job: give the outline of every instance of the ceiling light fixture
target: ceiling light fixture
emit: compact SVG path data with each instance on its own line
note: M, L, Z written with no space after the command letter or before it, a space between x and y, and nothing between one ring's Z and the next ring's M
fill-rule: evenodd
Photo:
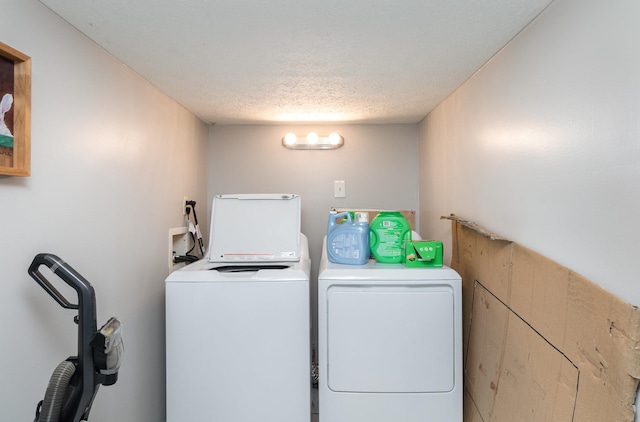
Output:
M285 148L292 149L336 149L342 147L344 143L344 138L339 134L334 132L328 135L319 135L315 132L311 132L305 136L303 135L298 135L291 133L286 134L282 139L282 144Z

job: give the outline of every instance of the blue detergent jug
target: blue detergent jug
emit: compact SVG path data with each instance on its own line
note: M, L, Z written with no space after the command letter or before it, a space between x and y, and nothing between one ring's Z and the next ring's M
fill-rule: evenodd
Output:
M342 264L361 265L368 262L370 254L368 213L356 213L356 220L353 221L350 213L346 212L338 214L333 210L329 215L327 231L327 236L326 245L328 258L330 262ZM337 224L337 220L341 218L346 218L341 224Z

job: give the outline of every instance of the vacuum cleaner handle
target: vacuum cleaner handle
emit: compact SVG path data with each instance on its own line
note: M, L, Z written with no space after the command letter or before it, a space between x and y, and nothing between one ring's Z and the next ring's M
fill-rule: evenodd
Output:
M55 255L48 253L42 253L35 256L28 270L29 275L54 299L64 308L69 309L79 309L79 303L72 303L59 292L54 286L39 270L40 266L45 265L55 274L59 277L75 290L78 294L79 299L83 298L91 300L94 295L93 289L90 283L63 260Z
M67 359L75 364L77 368L70 382L74 388L60 416L60 422L79 422L88 418L88 414L100 383L98 376L95 371L93 355L93 348L90 343L97 330L95 292L90 283L63 260L55 255L48 253L42 253L35 256L28 270L29 275L63 308L77 310L79 314L73 319L78 325L78 356ZM46 266L57 276L76 291L78 296L78 302L74 304L58 291L54 286L39 270L42 265Z

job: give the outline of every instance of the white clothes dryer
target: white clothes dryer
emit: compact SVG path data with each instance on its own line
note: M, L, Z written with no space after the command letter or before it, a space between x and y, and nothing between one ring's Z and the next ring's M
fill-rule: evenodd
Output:
M408 268L400 264L380 264L371 259L366 265L342 265L329 262L324 244L318 279L319 416L321 422L461 422L463 413L461 289L461 277L449 267L436 268Z
M228 235L233 237L233 241L209 246L209 257L170 273L166 281L166 422L203 421L249 422L261 421L296 422L310 421L310 327L309 286L310 264L307 238L299 232L299 204L290 203L287 197L241 197L239 203L227 197L214 202L214 210L227 218L212 217L212 232L222 224L224 227L210 239L223 239ZM250 232L246 232L248 218L252 219ZM268 240L273 236L279 236L274 242Z

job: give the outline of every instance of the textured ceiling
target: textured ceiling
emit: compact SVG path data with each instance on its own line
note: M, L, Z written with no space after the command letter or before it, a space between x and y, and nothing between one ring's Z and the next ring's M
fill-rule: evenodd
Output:
M548 5L552 0L135 0L39 0L45 5L171 97L208 123L225 124L340 122L349 123L416 123L465 81Z

